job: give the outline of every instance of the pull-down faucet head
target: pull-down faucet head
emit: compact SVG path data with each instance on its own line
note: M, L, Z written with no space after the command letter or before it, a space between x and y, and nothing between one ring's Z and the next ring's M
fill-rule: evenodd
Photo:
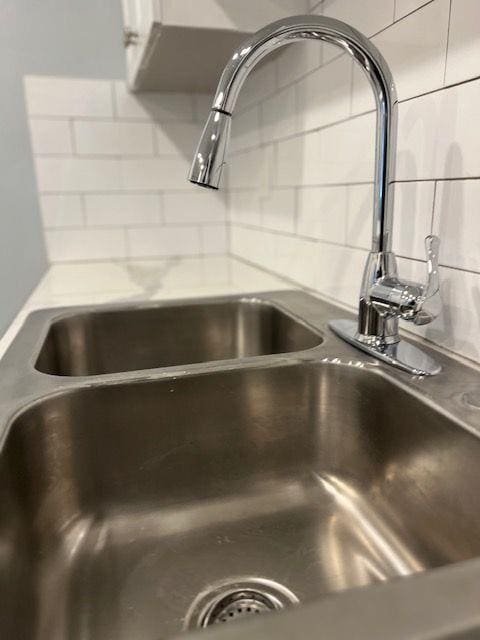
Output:
M268 25L246 40L234 53L228 62L220 79L209 117L202 134L192 165L189 177L190 181L201 186L218 190L229 139L231 117L240 91L249 73L261 59L274 50L295 41L307 39L330 43L339 47L357 62L366 74L375 95L377 113L373 213L372 245L365 269L360 293L358 323L342 320L331 322L330 327L346 341L378 358L412 373L424 375L438 373L439 367L431 358L415 347L400 340L398 329L399 317L417 324L431 321L435 315L431 310L438 307L438 238L427 237L428 281L426 285L404 282L398 278L395 256L391 251L393 220L393 184L396 150L397 112L397 100L394 82L389 67L378 49L357 30L342 22L326 17L306 15L287 18Z
M218 190L223 168L225 163L224 160L230 136L231 115L212 109L209 115L200 140L197 149L192 165L189 177L191 182L200 186Z

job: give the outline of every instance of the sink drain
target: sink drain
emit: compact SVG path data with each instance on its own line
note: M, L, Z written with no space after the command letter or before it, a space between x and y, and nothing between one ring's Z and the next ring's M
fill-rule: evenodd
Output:
M298 603L296 596L284 586L272 581L260 578L245 578L213 585L197 596L186 616L185 629L202 628L216 624L228 623L240 618L253 617L257 615L283 609L287 606Z
M207 612L203 621L202 626L208 626L212 624L219 623L229 622L241 617L245 617L270 611L280 608L279 603L271 598L259 592L246 590L231 593L223 598Z

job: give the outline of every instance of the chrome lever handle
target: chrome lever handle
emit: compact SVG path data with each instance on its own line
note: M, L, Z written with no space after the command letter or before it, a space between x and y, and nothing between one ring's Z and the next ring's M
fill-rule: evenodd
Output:
M396 276L387 276L380 279L373 285L369 291L370 302L381 315L400 318L418 325L426 324L434 320L439 315L441 304L439 289L438 257L440 241L438 237L430 235L425 238L427 265L427 279L425 285L404 281Z
M417 325L423 325L431 322L439 315L441 307L440 288L440 283L438 266L440 242L439 237L432 235L425 237L425 246L427 262L427 279L426 283L422 288L422 292L417 305L417 311L412 318L413 323Z

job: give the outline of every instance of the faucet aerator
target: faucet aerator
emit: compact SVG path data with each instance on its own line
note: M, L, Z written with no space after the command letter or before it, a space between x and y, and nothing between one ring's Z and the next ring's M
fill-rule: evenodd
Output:
M225 165L224 159L230 136L231 116L227 113L217 110L213 108L210 113L200 139L192 164L189 176L189 181L200 186L218 190L223 169Z
M197 180L192 178L193 177L189 177L189 182L197 186L216 191L220 190L219 189L219 187L203 182Z

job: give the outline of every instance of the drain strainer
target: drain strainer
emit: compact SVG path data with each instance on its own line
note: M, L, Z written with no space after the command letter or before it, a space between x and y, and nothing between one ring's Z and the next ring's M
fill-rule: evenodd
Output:
M225 596L214 606L207 612L201 626L208 626L212 624L232 621L238 618L262 613L281 608L278 602L267 596L259 592L255 591L246 590L244 591L237 591Z
M296 596L284 586L272 581L260 578L243 578L213 585L201 593L194 601L187 615L185 629L204 628L211 625L231 622L240 618L251 617L261 614L281 609L298 602Z

